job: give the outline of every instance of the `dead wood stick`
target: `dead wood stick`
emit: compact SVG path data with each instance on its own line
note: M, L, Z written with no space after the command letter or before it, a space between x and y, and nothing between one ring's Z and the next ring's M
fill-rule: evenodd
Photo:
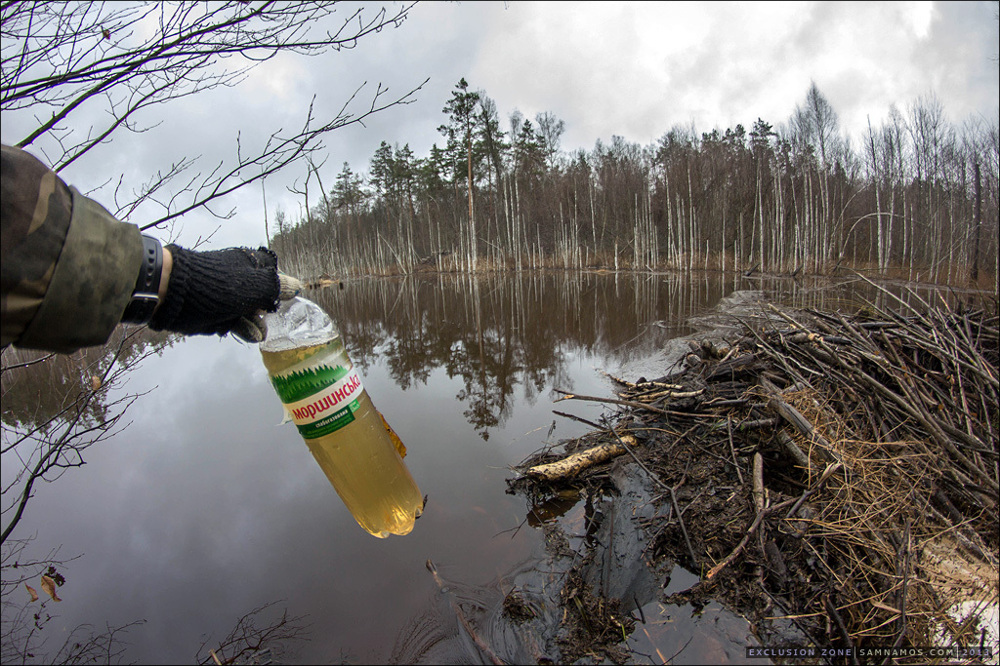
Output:
M897 596L897 606L899 609L899 614L897 626L899 627L893 647L899 648L906 633L907 625L906 606L910 548L909 550L910 532L910 521L908 518L904 527L904 532L899 550L901 551L902 557L897 554L897 576L901 576L901 587Z
M839 463L834 463L827 466L820 478L813 487L808 489L801 495L793 506L785 516L785 520L790 520L796 513L808 497L821 487L828 477L843 466Z
M634 396L637 400L645 403L647 401L652 402L662 398L667 399L681 399L699 396L704 393L704 389L689 391L677 391L672 389L668 389L652 393L647 393Z
M829 616L833 619L843 639L851 650L851 663L856 664L859 662L853 653L853 641L835 605L828 596L824 596L824 603Z
M641 409L645 409L665 414L669 413L665 410L642 402L592 396L581 395L575 394L558 389L553 389L556 392L564 395L552 401L557 402L571 399L621 405Z
M765 492L763 480L763 459L760 453L756 452L753 457L752 474L752 484L754 500L757 513L759 513L764 509L765 503Z
M717 408L726 408L746 405L750 401L745 398L740 398L736 399L717 399L707 402L703 402L701 406L703 407L716 409Z
M557 402L571 399L589 401L621 405L656 412L666 415L670 415L693 418L712 419L716 419L718 415L664 409L648 404L642 402L582 395L570 393L559 389L552 389L556 392L564 395L552 401Z
M790 518L807 497L818 490L821 486L832 473L841 467L840 463L828 466L819 480L818 480L798 498L792 498L775 505L769 506L758 512L755 520L748 529L742 540L732 552L722 561L710 569L702 582L709 581L736 558L745 548L765 517L791 505L795 505L786 518Z
M679 390L684 387L680 385L667 383L658 381L632 382L622 379L604 371L599 372L615 382L630 389L640 389L645 386L659 388Z
M788 433L783 430L779 430L777 434L778 441L783 445L785 449L798 465L804 469L809 470L811 466L809 458L801 449Z
M732 432L732 419L727 416L727 429L729 445L734 467L741 485L745 484L736 456L735 447Z
M952 520L949 529L953 530L959 545L976 557L995 566L997 565L997 558L991 554L987 554L988 549L984 550L977 545L975 541L977 537L973 531L968 528L968 519L961 514L944 492L938 487L933 496L944 508ZM928 509L940 518L942 523L949 524L948 520L932 505Z
M563 412L557 410L553 410L553 414L574 420L589 426L597 430L603 430L602 426L587 419L571 414Z
M621 442L632 445L637 443L633 435L625 435L620 442L613 442L599 445L554 462L534 466L526 470L527 475L550 481L560 480L572 477L591 466L601 463L626 452L626 447Z
M426 562L427 569L431 572L435 582L439 588L448 598L453 611L460 622L476 645L490 660L493 664L500 665L505 664L477 633L471 625L458 604L451 594L447 592L447 587L444 582L440 577L434 564L429 558Z
M689 554L692 566L697 566L697 560L680 510L676 500L675 491L675 487L669 487L668 489L670 493L672 505L682 532ZM683 483L684 479L676 485L679 487Z
M854 375L869 385L878 393L912 416L925 427L933 439L943 446L962 467L972 476L977 478L995 497L1000 491L1000 485L970 461L957 448L948 436L938 427L936 423L921 410L917 409L914 404L883 385L863 370L848 366L839 359L836 359L843 370Z
M737 546L724 560L712 567L706 575L705 580L710 580L726 567L742 553L750 539L759 527L765 517L781 509L794 503L798 498L793 498L766 508L758 513L756 518L749 528L741 541Z
M915 401L914 393L923 398L925 403L933 405L936 401L924 396L917 386L919 382L933 389L931 385L916 374L906 370L906 366L894 347L889 341L884 332L880 332L884 347L898 367L905 372L912 385L908 385L903 377L897 377L897 382L908 400ZM945 432L974 451L984 451L991 453L982 441L972 433L971 424L966 420L969 428L968 432L963 431L940 419L929 414L926 416ZM954 374L962 391L962 398L964 404L965 396L961 373L956 369ZM946 355L949 361L955 363L957 356L957 352ZM968 416L968 407L964 405L964 410L953 410ZM920 368L924 373L928 372L925 368ZM926 409L922 409L923 413L926 413ZM941 359L942 365L945 359Z
M808 382L803 375L798 372L789 365L789 360L795 363L797 367L807 374L821 376L821 373L806 367L800 363L791 356L780 352L767 342L762 335L750 328L748 323L742 322L747 329L757 340L760 345L762 350L767 356L772 361L783 368L787 376L794 382L808 384Z
M768 428L776 425L778 421L778 418L768 417L740 422L737 426L737 430L741 432L754 429Z
M791 328L801 331L805 330L802 324L796 321L773 305L774 304L768 303L768 308L773 312L783 319L793 327Z
M984 381L991 385L994 391L1000 389L1000 380L991 373L988 365L983 363L979 354L970 361L962 356L970 356L968 352L960 350L961 354L955 355L954 360L961 366L979 377ZM933 354L939 350L932 341L926 341L909 334L898 332L894 332L895 337L908 341L926 351Z
M820 447L821 455L833 462L843 462L828 440L816 431L815 427L796 409L786 402L780 397L780 393L775 385L762 376L759 381L769 394L768 404L773 409L788 423L804 436L817 443Z
M830 448L830 442L816 431L812 424L796 409L789 404L780 396L780 392L776 386L765 377L760 377L760 384L769 393L769 405L787 422L803 435L815 441L825 448Z

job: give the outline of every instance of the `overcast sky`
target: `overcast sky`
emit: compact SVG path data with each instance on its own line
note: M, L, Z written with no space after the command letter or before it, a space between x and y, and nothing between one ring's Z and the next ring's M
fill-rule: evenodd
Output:
M172 103L159 126L145 135L122 135L96 159L64 174L84 190L107 180L101 166L139 182L181 155L200 154L210 163L234 154L237 129L245 142L266 138L274 129L298 127L313 95L317 117L333 116L354 89L367 82L359 100L371 95L379 81L398 96L430 79L410 105L389 109L365 124L336 131L325 142L329 157L321 173L328 190L345 161L361 172L381 141L408 145L422 158L441 137L436 128L445 121L442 109L460 77L495 100L503 122L515 108L529 118L548 110L566 122L563 150L588 149L616 134L647 146L675 125L693 126L698 133L743 124L748 131L758 116L776 126L785 123L813 80L838 113L843 131L858 142L869 120L877 127L894 103L903 111L919 96L933 94L942 102L948 119L957 125L974 116L996 123L1000 90L997 56L999 39L996 2L663 3L467 2L419 4L401 27L372 36L352 50L319 57L282 56L260 66L239 88L207 93ZM264 243L262 189L258 185L229 201L238 211L210 241L210 247ZM272 220L277 205L296 218L302 200L285 187L305 174L305 168L266 180L267 201ZM188 244L221 223L195 213L171 232ZM3 141L17 141L18 121L4 117Z

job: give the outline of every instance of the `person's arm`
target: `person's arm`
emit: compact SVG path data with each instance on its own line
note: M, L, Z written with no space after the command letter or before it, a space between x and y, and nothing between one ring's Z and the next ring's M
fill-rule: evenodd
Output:
M0 313L2 317L2 344L62 352L105 343L118 323L122 321L187 335L232 333L250 342L260 342L266 335L262 313L276 311L280 299L293 297L301 288L301 282L277 273L277 257L269 249L236 248L199 252L172 245L163 248L157 240L141 235L136 226L118 221L100 205L65 184L59 177L22 149L2 146L2 283L0 287Z
M69 186L33 156L17 148L2 146L2 240L0 246L0 316L2 345L14 344L20 347L66 352L106 342L119 321L131 298L142 258L142 239L137 226L120 222L101 206Z
M159 303L157 305L157 311L166 297L173 263L172 254L168 248L163 248L163 264L158 292ZM154 314L155 317L155 309Z

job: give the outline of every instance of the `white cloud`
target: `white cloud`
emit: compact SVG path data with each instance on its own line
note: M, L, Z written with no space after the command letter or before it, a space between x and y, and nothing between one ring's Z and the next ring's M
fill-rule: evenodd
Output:
M264 141L274 130L299 127L314 96L316 117L329 119L358 87L365 84L356 110L368 102L380 81L398 96L431 77L413 104L383 112L360 125L336 131L324 141L329 155L321 173L328 188L346 160L355 171L364 171L379 142L408 143L418 156L426 155L432 143L443 141L436 128L446 120L441 110L461 77L494 99L506 126L506 116L517 108L529 118L549 110L566 122L563 149L588 148L617 134L646 145L676 125L693 126L698 133L743 124L748 130L758 116L776 126L785 123L814 80L839 114L842 129L856 138L887 116L891 103L903 110L919 96L933 92L941 100L950 119L958 124L973 113L994 119L1000 95L997 61L998 27L993 3L944 3L823 2L813 3L628 3L476 2L419 4L400 28L385 30L350 50L312 58L283 55L262 65L238 89L213 91L181 100L151 115L146 124L163 123L148 134L122 136L83 169L68 172L88 188L124 171L134 184L185 155L203 154L206 166L233 156L238 131L245 146ZM237 217L222 224L212 246L261 243L263 216L260 187L254 186L218 209L237 206ZM272 219L277 205L296 216L302 198L289 193L286 186L305 175L305 167L267 180L267 198ZM190 242L221 224L204 213L186 218L180 240ZM3 140L17 140L27 122L4 114Z
M977 15L981 23L992 9L972 6L938 8L932 3L584 3L568 8L561 3L513 4L504 12L481 10L489 27L477 53L470 83L484 87L504 111L518 108L529 117L548 109L567 121L566 145L588 148L599 138L606 140L614 133L646 144L673 126L693 124L698 131L752 124L758 116L776 125L787 120L813 79L838 111L844 131L857 135L865 129L868 116L884 118L891 103L904 104L928 90L968 84L954 70L978 71L996 77L984 49L996 35L996 22L975 28L976 40L963 35L964 45L943 46L959 35L950 25L957 15ZM982 80L977 85L995 98L997 86ZM971 91L956 91L948 97L969 98Z
M309 82L308 61L293 53L283 52L262 63L251 71L243 85L243 94L251 102L272 108L276 105L286 105L298 101L297 94Z

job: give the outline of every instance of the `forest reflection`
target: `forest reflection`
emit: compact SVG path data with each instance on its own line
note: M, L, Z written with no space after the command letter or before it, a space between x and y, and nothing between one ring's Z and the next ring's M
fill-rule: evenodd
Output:
M364 370L378 357L386 364L394 381L404 389L427 384L432 371L443 368L449 378L460 378L464 387L454 396L464 407L464 415L483 439L509 416L516 391L523 390L525 400L533 401L540 392L554 387L571 389L567 371L567 360L583 354L617 365L661 351L670 339L693 332L691 319L706 312L735 290L745 290L790 305L828 310L854 311L868 303L893 308L895 297L859 279L836 281L825 279L753 278L741 274L705 273L613 273L570 271L525 271L513 273L457 274L419 274L396 278L353 279L308 294L328 311L340 327L353 360ZM904 300L921 299L920 293L903 291Z
M694 325L716 326L725 322L712 315L707 322L700 317L735 290L745 291L790 306L852 313L870 303L879 308L899 309L897 298L917 308L930 301L956 304L965 299L957 290L926 285L892 285L883 290L860 279L791 278L714 272L661 273L554 271L479 274L427 273L395 278L379 277L353 279L306 294L329 311L342 331L354 362L364 371L379 357L402 389L427 384L431 372L439 368L464 383L455 398L465 406L465 416L485 440L510 412L514 391L523 386L524 397L531 402L542 390L571 387L566 371L566 360L584 353L616 366L658 352L671 339L691 332ZM2 420L6 426L45 429L68 418L92 425L108 419L108 385L121 378L144 357L176 343L179 338L143 329L120 329L108 345L63 355L8 348L2 353Z
M395 382L404 389L427 384L431 372L441 367L450 378L460 378L464 386L454 397L464 406L464 415L483 439L509 416L515 392L521 390L530 402L542 391L554 387L568 388L567 360L583 354L619 362L654 352L672 338L687 332L686 318L716 303L724 294L723 280L717 275L697 278L658 274L604 274L577 272L524 272L512 274L462 275L439 274L392 279L364 279L345 282L342 289L330 288L307 294L328 310L340 327L353 360L364 369L380 356Z
M118 329L105 346L85 348L71 354L60 354L7 347L0 354L0 390L3 396L2 421L5 427L28 430L37 429L43 431L67 421L77 421L85 428L106 422L110 417L107 389L121 380L146 357L174 344L178 336L153 332L145 328L123 326Z

